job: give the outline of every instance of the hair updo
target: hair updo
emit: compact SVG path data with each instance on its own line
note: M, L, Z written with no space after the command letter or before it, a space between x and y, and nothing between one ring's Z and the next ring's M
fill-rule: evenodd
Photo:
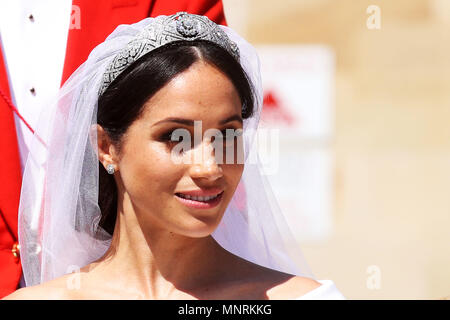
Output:
M142 114L144 103L172 79L186 70L196 62L204 61L214 66L220 70L230 79L238 93L242 104L242 118L246 119L252 117L254 110L254 97L252 84L239 62L227 51L214 43L202 40L194 41L176 41L158 48L148 53L133 63L116 78L99 98L98 103L97 122L105 131L116 148L120 153L123 136L131 124ZM113 175L108 174L103 165L99 162L99 197L98 201L101 212L100 226L112 236L114 230L117 213L117 187Z

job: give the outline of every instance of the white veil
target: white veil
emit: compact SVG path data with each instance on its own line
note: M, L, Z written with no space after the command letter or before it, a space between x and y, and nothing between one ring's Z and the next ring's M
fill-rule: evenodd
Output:
M102 257L110 245L111 236L98 225L101 217L98 201L99 178L97 150L96 131L89 129L97 123L97 101L103 75L107 67L117 54L155 18L148 18L132 25L121 25L102 43L93 50L86 61L74 72L61 89L56 102L43 110L34 135L24 173L19 209L19 240L24 277L27 286L45 282L84 266ZM258 59L255 49L230 28L219 26L237 46L240 52L240 62L255 88L255 115L244 121L245 168L241 180L220 224L213 234L214 239L225 249L245 259L270 268L292 274L314 278L299 248L273 195L268 181L261 173L261 166L257 156L251 156L253 142L262 107L262 88Z

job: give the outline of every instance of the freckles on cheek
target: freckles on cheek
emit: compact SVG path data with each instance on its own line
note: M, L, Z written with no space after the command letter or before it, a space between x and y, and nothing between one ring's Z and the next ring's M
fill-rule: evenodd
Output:
M128 167L130 170L130 178L139 181L139 185L148 189L153 189L170 188L170 184L176 184L182 174L179 167L171 161L170 152L167 151L165 147L158 144L149 144L143 148L136 148L131 155L131 158Z
M244 164L223 164L222 167L223 173L231 185L237 186L237 185L241 179L243 172L244 168Z

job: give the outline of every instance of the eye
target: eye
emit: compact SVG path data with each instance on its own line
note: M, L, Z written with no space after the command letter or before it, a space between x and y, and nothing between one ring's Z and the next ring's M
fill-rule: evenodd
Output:
M160 140L163 141L175 142L176 141L172 141L172 137L173 131L169 131L167 132L162 135L161 134Z
M223 142L227 144L234 142L237 138L242 135L242 129L231 128L227 128L221 131L221 133L223 138ZM215 140L214 136L213 138L213 142Z
M221 131L222 136L224 144L225 143L229 143L235 140L240 137L243 133L242 129L238 128L226 128ZM171 130L166 132L160 136L159 140L164 142L167 143L177 143L179 142L181 138L177 139L173 139L173 134L175 130ZM215 137L213 136L211 141L215 141Z
M170 143L178 143L183 138L179 137L178 138L178 139L173 136L174 132L176 129L172 130L170 130L160 136L159 140L163 142Z
M176 134L176 131L181 128L174 128L176 129L171 129L168 131L160 135L158 139L161 142L165 144L168 150L173 150L174 147L182 141L183 141L183 136ZM188 148L184 145L182 145L181 148L178 153L180 154L180 155L185 153L190 147Z

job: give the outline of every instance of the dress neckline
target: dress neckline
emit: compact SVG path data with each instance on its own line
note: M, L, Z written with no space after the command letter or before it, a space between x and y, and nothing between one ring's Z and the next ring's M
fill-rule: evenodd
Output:
M299 297L295 298L295 300L312 299L322 300L320 299L328 300L342 300L346 298L342 294L337 288L332 280L315 280L322 284L314 289Z

